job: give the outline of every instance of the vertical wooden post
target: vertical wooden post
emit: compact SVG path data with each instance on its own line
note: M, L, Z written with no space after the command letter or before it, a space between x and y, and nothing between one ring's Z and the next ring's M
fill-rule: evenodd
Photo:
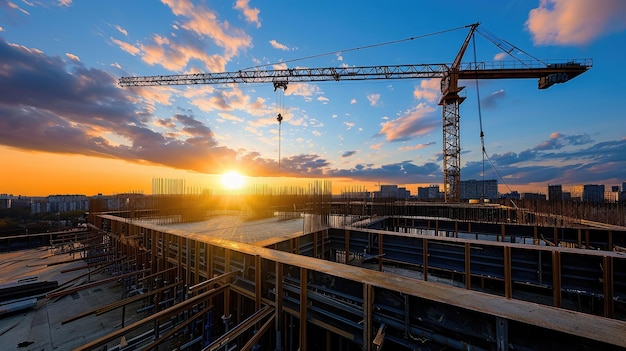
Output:
M275 298L276 316L275 320L276 340L276 351L282 351L282 336L283 314L283 264L277 261L275 263L276 276L275 291Z
M555 226L553 229L553 236L554 244L557 248L559 245L558 228Z
M316 230L313 234L313 248L314 252L313 253L313 257L318 258L318 233Z
M363 314L364 312L363 321L363 341L364 345L362 349L364 351L371 351L372 347L372 335L371 328L372 330L373 296L373 289L371 284L363 284Z
M299 351L307 351L307 287L307 269L300 267L300 307L299 311L300 319L300 344Z
M423 243L423 280L426 281L428 280L428 240L425 238L422 239Z
M505 291L505 297L511 300L512 296L512 283L511 260L511 247L507 245L508 246L504 246L504 269Z
M470 243L466 241L465 246L465 281L466 289L471 289L471 273L470 266L471 268L470 255L471 257Z
M552 250L552 264L553 286L553 305L556 307L561 307L561 271L560 256L560 252L556 250Z
M349 263L349 255L350 243L349 245L350 237L350 231L347 229L345 229L344 242L345 252L345 256L344 263L347 264Z
M379 271L383 272L383 237L384 237L382 233L378 233L378 267Z
M603 279L604 301L604 316L608 318L613 318L614 305L613 301L614 295L613 272L613 262L612 257L604 256L603 259Z
M257 255L254 256L255 262L255 307L256 311L261 310L262 296L262 270L261 266L262 262L261 256Z

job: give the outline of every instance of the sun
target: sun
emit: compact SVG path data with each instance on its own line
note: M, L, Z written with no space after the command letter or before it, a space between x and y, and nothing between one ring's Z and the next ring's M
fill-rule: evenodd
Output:
M245 177L236 171L229 171L224 173L221 178L221 182L224 188L230 190L235 190L240 189L244 186L246 181Z

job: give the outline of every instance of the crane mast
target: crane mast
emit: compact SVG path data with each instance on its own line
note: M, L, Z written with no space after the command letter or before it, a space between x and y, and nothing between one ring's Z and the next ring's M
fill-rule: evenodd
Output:
M462 58L479 23L469 25L469 32L452 64L443 63L400 65L282 69L260 70L243 70L227 72L148 76L138 76L120 77L118 84L123 87L210 84L269 83L286 87L289 82L311 82L365 80L418 79L441 78L441 96L438 104L442 106L444 192L445 202L460 202L460 134L459 127L460 117L459 106L466 98L458 94L464 87L458 85L459 80L476 79L502 79L533 78L538 79L538 89L546 89L555 84L566 82L585 72L592 67L592 59L556 61L507 61L462 63Z

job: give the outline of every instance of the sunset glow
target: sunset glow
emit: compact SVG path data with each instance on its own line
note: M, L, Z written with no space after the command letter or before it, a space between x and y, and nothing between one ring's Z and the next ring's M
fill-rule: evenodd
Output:
M236 171L228 171L222 175L221 179L221 183L225 189L230 190L237 190L242 188L246 183L246 178Z
M373 191L381 184L396 184L416 193L418 186L443 184L441 78L319 81L314 79L290 80L282 93L269 82L130 87L118 85L120 77L170 75L309 68L382 67L397 65L451 64L468 33L466 25L480 21L479 31L469 45L461 61L494 64L540 59L544 64L552 59L591 60L595 63L615 62L615 43L626 42L626 1L540 0L476 4L457 0L447 9L445 22L436 16L422 16L417 26L413 13L440 13L441 5L434 1L382 7L374 11L356 1L341 2L340 8L329 12L326 5L313 6L306 2L279 3L242 0L235 6L188 0L136 3L112 0L104 2L9 2L1 9L0 46L0 153L3 165L0 175L0 194L28 195L121 193L129 191L150 194L152 178L183 179L194 192L206 189L236 189L251 185L299 186L311 179L331 180L334 194L354 185ZM550 184L621 184L624 178L626 146L620 89L622 83L611 64L595 64L590 71L566 83L539 90L536 79L497 79L461 82L466 99L460 108L461 180L498 179L499 184L513 190L544 189ZM223 171L238 168L245 176L232 174L223 180ZM139 21L129 13L150 14L149 21ZM488 163L483 155L482 131Z

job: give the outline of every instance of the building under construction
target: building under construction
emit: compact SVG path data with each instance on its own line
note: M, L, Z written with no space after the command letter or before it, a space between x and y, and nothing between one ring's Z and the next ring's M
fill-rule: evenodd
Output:
M76 343L37 349L116 350L551 350L560 349L613 350L626 349L626 228L553 213L549 214L494 204L447 204L331 199L329 183L319 182L306 189L260 189L256 195L236 197L201 196L155 197L125 211L90 213L91 231L49 234L42 242L51 255L77 255L82 265L64 271L79 274L70 281L51 287L35 306L71 306L47 313L53 330L60 335L70 328L81 331ZM115 286L121 293L115 300L92 300ZM31 294L26 288L11 299Z

